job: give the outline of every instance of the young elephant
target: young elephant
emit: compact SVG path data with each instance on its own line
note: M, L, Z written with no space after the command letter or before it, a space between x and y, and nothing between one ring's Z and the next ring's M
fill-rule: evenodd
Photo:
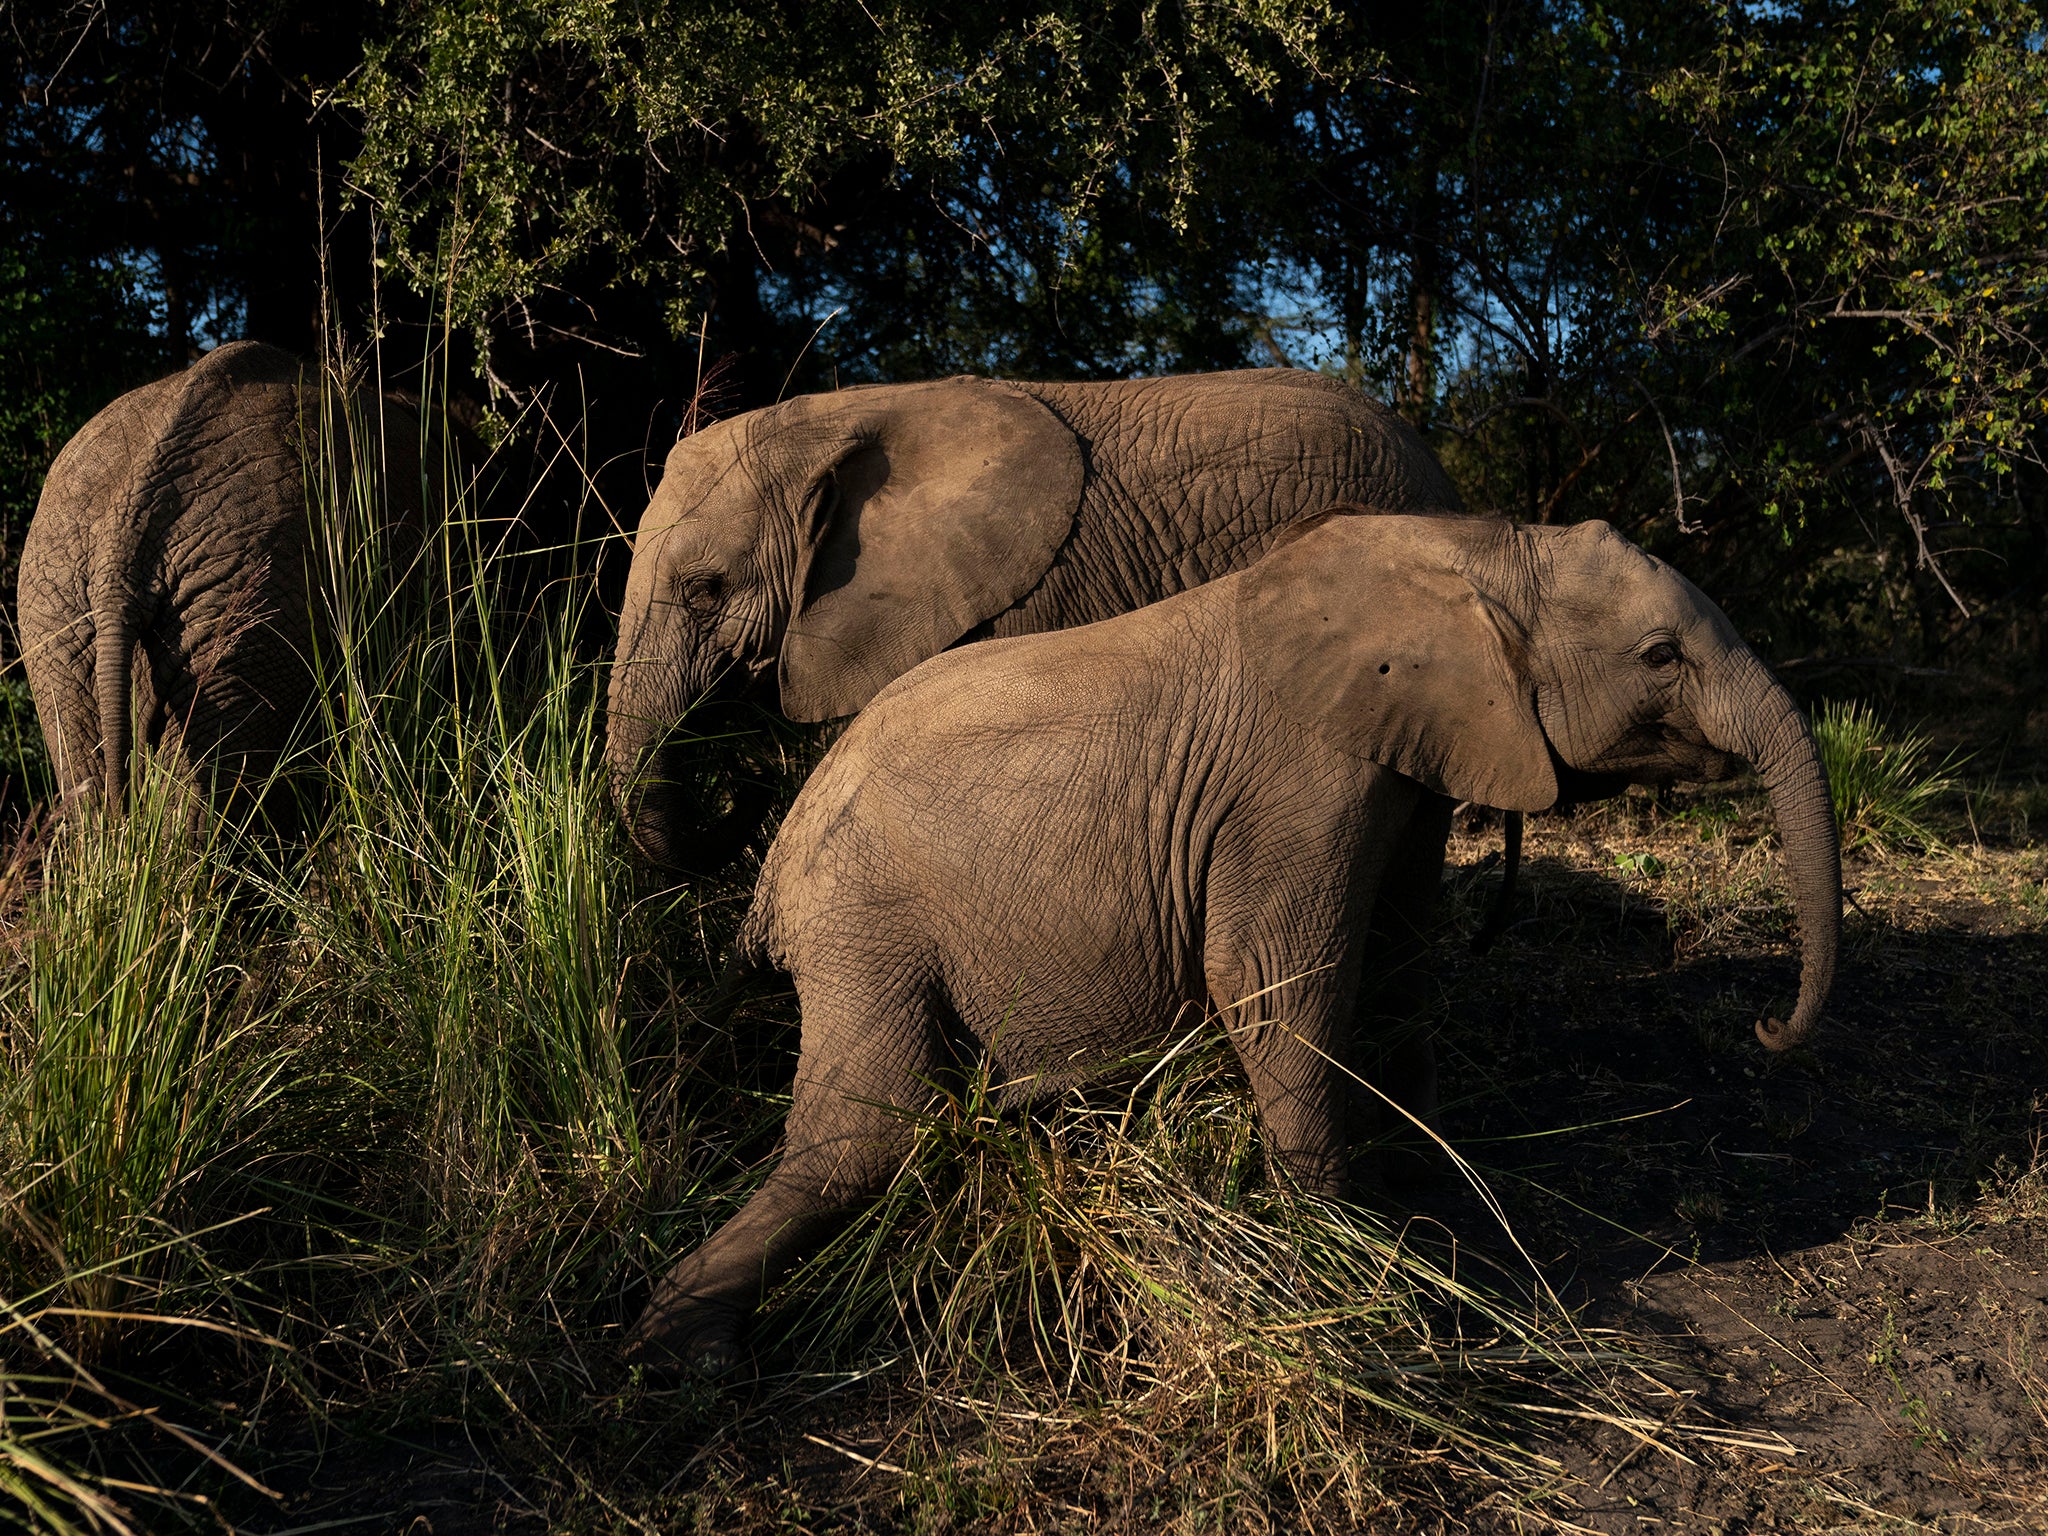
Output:
M676 443L637 536L610 685L607 753L620 805L639 851L658 865L714 868L738 850L767 806L749 801L711 830L695 826L702 809L678 788L686 764L674 748L678 728L703 699L749 692L798 722L850 716L896 676L964 639L1066 629L1127 612L1250 564L1302 511L1346 500L1404 512L1459 510L1457 493L1410 426L1341 382L1293 369L1261 369L1143 380L1050 384L967 377L807 396L718 423Z
M104 408L64 447L50 471L21 553L18 604L25 667L64 800L99 793L117 810L125 800L132 735L171 747L217 803L268 778L311 695L315 606L307 585L309 445L318 439L323 399L316 369L269 345L239 341L220 347L183 372L130 392ZM371 397L359 412L385 427L380 470L411 524L419 523L419 422L411 409Z
M743 957L788 971L803 1005L801 1057L781 1162L750 1203L667 1276L636 1328L636 1346L716 1368L733 1358L741 1322L767 1280L888 1183L911 1134L899 1110L918 1107L952 1040L973 1039L1015 1091L1076 1080L1101 1064L1159 1044L1189 1002L1215 1009L1250 1079L1272 1157L1309 1191L1343 1195L1353 1129L1341 1062L1354 1061L1353 1021L1390 967L1373 934L1436 887L1450 796L1530 812L1558 801L1561 777L1603 784L1722 778L1746 757L1769 786L1804 941L1802 985L1790 1022L1757 1025L1765 1046L1781 1050L1807 1033L1832 985L1840 911L1839 859L1826 779L1802 714L1713 604L1676 572L1597 522L1559 530L1488 519L1329 515L1308 523L1247 571L1087 629L982 644L929 661L883 692L844 734L804 789L773 845L740 941ZM1377 1086L1419 1116L1432 1110L1427 1050L1389 1070Z

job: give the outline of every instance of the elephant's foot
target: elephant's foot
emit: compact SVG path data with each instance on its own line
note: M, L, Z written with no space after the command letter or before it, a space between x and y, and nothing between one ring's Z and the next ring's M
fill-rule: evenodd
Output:
M658 1296L631 1328L620 1353L624 1364L642 1369L648 1377L671 1383L691 1378L714 1380L732 1374L743 1362L744 1315L740 1309L707 1301L687 1300L665 1304Z

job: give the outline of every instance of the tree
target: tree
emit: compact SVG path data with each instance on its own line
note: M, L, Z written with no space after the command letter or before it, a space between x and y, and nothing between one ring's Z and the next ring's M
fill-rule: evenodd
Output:
M1153 331L1192 340L1215 315L1175 323L1153 299L1201 290L1211 312L1230 283L1205 283L1199 242L1170 271L1158 260L1168 243L1189 236L1213 172L1219 125L1289 77L1330 68L1341 30L1323 0L1252 0L1179 6L1071 0L1029 10L836 0L770 6L683 0L605 6L548 0L415 0L346 93L367 124L356 180L387 220L394 262L496 361L514 343L538 353L557 340L634 352L655 344L654 316L672 344L708 328L715 347L739 353L750 401L785 383L820 302L859 299L860 352L1084 371L1131 365ZM1108 302L1109 316L1049 315L1068 286Z
M243 332L309 350L327 321L418 356L437 335L501 406L544 396L577 427L601 497L630 525L666 441L711 378L715 409L740 410L806 387L970 369L1074 377L1278 361L1332 368L1391 400L1424 430L1474 504L1545 522L1603 515L1682 560L1777 645L1935 646L2028 621L2048 571L2041 449L2048 153L2042 7L2033 1L1823 0L1794 5L1508 0L1363 11L1320 0L1046 0L1027 8L871 0L389 0L125 3L10 16L14 71L0 172L0 226L16 296L0 317L23 367L0 386L5 514L17 530L48 454L103 399L215 339Z
M1543 522L1604 515L1654 544L1673 546L1783 645L1937 643L1987 601L2019 620L2041 586L2041 320L2048 256L2038 234L2048 203L2048 86L2038 5L1879 4L1432 7L1368 33L1384 62L1369 88L1307 87L1293 109L1307 142L1277 242L1308 305L1289 339L1298 351L1385 393L1424 426L1473 500Z

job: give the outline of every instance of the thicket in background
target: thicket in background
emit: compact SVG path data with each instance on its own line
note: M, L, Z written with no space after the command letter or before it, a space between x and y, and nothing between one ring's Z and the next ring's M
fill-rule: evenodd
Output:
M1070 377L1285 361L1340 371L1411 416L1474 504L1548 522L1602 516L1681 560L1775 656L2038 659L2044 570L2041 329L2048 265L2037 235L2048 192L2043 13L2029 0L1452 6L1349 8L1314 0L1008 7L656 0L630 7L422 0L387 7L127 1L11 12L11 86L0 122L0 215L10 273L0 472L13 542L46 458L92 407L203 342L244 332L306 351L318 335L322 232L339 318L385 330L452 322L479 408L508 421L539 391L588 420L598 510L630 527L665 445L693 403L743 410L792 390L966 369ZM372 305L373 273L403 278Z

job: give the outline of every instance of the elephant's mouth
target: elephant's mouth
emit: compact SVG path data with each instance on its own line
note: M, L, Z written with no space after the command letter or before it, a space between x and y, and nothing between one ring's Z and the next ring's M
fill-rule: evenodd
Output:
M1723 782L1738 776L1747 765L1744 759L1661 722L1638 734L1639 748L1624 755L1611 756L1597 767L1583 768L1570 764L1558 750L1547 729L1543 732L1559 787L1557 809L1568 810L1580 804L1615 797L1632 785ZM1639 741L1645 733L1653 738L1646 742Z
M1552 746L1551 753L1553 770L1558 786L1558 796L1550 810L1566 815L1584 804L1610 799L1625 792L1636 779L1628 773L1586 771L1575 768L1564 762Z

